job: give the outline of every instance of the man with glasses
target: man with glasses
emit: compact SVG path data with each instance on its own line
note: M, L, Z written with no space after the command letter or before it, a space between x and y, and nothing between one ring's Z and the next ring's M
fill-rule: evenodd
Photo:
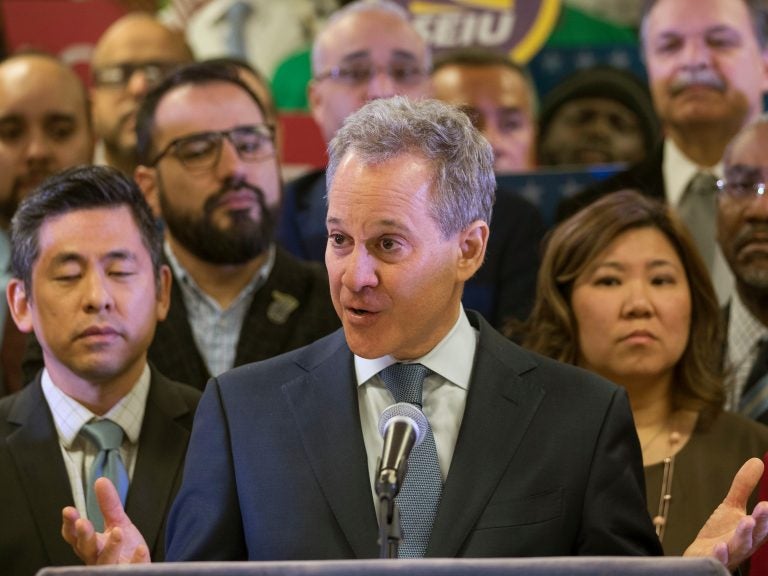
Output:
M724 161L724 179L718 182L717 219L719 245L735 278L735 290L725 311L728 320L725 353L725 365L730 374L727 402L728 408L768 424L768 373L768 201L765 182L768 177L768 159L765 154L768 144L768 117L761 116L738 133L726 150Z
M91 97L93 106L93 119L95 132L100 141L96 161L116 167L127 175L131 175L136 165L135 140L135 116L140 101L150 88L158 83L169 70L194 59L181 34L169 30L147 13L132 12L113 23L100 38L95 48L91 65L92 73Z
M274 140L274 126L264 121L267 116L260 100L239 78L237 69L220 64L200 64L180 68L147 94L137 115L137 149L139 165L134 176L149 202L165 225L165 254L174 276L171 306L167 320L160 325L149 352L150 360L167 376L203 388L208 378L241 364L267 358L312 342L340 325L331 303L327 278L321 266L299 262L274 244L273 237L281 199L280 175Z
M427 96L431 92L428 72L431 66L430 48L410 22L406 10L390 0L357 0L336 11L316 37L312 49L313 78L310 83L308 98L313 117L327 144L332 139L346 118L370 100L400 95L416 98ZM326 247L326 192L325 169L310 172L286 186L282 216L278 232L279 242L295 255L308 260L323 261Z

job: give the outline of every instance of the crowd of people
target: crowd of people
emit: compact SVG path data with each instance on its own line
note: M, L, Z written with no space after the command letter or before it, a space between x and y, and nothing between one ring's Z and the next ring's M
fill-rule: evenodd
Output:
M573 75L540 101L527 68L500 54L468 48L436 57L401 5L387 0L355 0L332 12L312 40L307 103L328 147L328 166L282 183L280 123L264 63L234 53L206 54L151 13L133 11L110 25L95 47L89 88L56 56L36 51L14 53L0 62L0 277L7 299L0 321L0 506L17 521L0 525L0 565L4 574L28 576L45 566L184 560L279 560L369 558L379 555L376 477L383 445L378 416L395 401L415 404L427 418L427 438L395 501L402 515L399 557L473 557L642 555L713 556L731 570L767 565L768 505L755 497L768 447L768 119L760 113L768 75L768 17L753 0L657 0L647 3L639 30L649 85L621 70L599 67ZM590 167L609 163L627 167L562 201L552 229L519 190L497 186L498 175L547 167Z

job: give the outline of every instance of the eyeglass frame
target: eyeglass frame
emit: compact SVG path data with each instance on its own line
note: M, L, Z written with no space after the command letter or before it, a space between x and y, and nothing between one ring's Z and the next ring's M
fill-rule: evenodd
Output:
M725 178L716 180L716 187L719 193L727 196L732 199L737 200L753 199L755 197L761 197L766 195L767 186L765 182L755 182L750 184L751 193L735 194L728 191L729 185Z
M275 155L277 151L275 147L275 126L268 123L257 124L239 125L227 130L213 130L196 132L175 138L162 149L147 166L152 167L156 167L160 160L169 155L174 148L178 148L180 143L196 138L213 136L217 137L217 145L215 159L210 165L203 168L191 167L181 158L175 152L173 155L183 166L189 170L196 172L201 172L208 170L217 165L221 158L221 153L223 146L223 140L227 139L235 150L239 158L247 162L256 162ZM264 128L268 131L269 140L273 146L272 152L258 158L248 159L244 159L240 151L235 143L232 139L232 133L248 128Z
M93 69L91 74L94 86L100 88L111 88L113 89L124 88L128 85L135 74L140 71L149 79L148 69L156 69L160 74L149 83L155 85L162 81L163 77L182 64L181 62L155 61L145 61L143 62L124 62L116 63ZM107 71L119 70L123 77L119 81L105 82L98 78Z
M334 80L347 85L356 86L360 86L370 82L378 73L385 72L390 79L397 84L411 86L416 84L429 76L429 69L416 63L395 61L397 62L390 62L385 65L376 65L371 63L364 66L350 63L333 66L324 72L317 74L312 78L316 81L320 81L328 79ZM418 75L414 75L414 79L410 81L399 80L392 74L392 69L398 66L408 66L418 71ZM356 80L348 76L344 77L344 72L354 69L367 69L367 75L365 79Z

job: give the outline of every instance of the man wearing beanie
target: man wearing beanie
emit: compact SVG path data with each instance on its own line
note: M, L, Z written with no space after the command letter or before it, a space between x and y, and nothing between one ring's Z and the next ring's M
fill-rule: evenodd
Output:
M542 166L574 166L622 162L633 164L642 160L657 142L658 134L658 124L649 92L643 83L630 72L607 66L600 66L577 72L570 76L548 93L542 101L539 123L538 163Z

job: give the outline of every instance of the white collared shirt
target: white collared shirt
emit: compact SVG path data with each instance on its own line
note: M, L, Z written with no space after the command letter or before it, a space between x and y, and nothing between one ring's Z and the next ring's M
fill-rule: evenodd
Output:
M726 368L728 372L726 408L732 411L738 411L740 401L746 380L756 359L761 338L768 337L768 328L752 315L740 299L738 294L735 290L730 303L728 325L726 363Z
M268 78L272 76L276 68L285 58L306 47L310 44L318 24L315 7L311 0L246 0L252 9L243 23L243 33L246 40L247 60ZM226 18L226 14L236 0L208 0L193 12L186 24L186 38L197 60L227 56L227 39L231 32L230 25Z
M41 380L43 394L50 408L71 488L75 506L82 517L87 517L85 498L85 484L93 461L98 451L94 445L78 435L82 426L92 420L108 419L119 425L125 431L120 453L131 480L135 466L139 440L150 382L150 366L145 365L143 372L129 393L121 399L103 416L98 416L62 391L52 380L48 371L44 369Z
M443 481L447 476L464 412L479 334L470 324L462 307L456 323L446 336L426 355L414 361L422 364L434 372L425 379L422 392L423 410L429 421L435 440ZM384 409L394 403L394 399L377 373L397 361L390 356L370 360L354 356L361 423L374 502L378 503L373 480L377 470L377 464L382 452L383 440L378 430L379 418Z
M257 292L267 281L274 265L276 254L275 244L270 245L267 259L230 305L225 310L216 301L203 291L174 255L170 246L166 240L164 247L166 257L178 282L195 342L210 374L216 376L230 369L234 366L242 326Z
M666 199L670 206L677 208L690 181L699 171L708 172L719 178L723 178L723 167L722 162L710 167L700 167L687 158L670 138L666 138L664 142L663 161L662 170L666 193ZM710 275L720 304L724 305L735 291L733 276L717 241ZM716 229L711 232L716 235Z

